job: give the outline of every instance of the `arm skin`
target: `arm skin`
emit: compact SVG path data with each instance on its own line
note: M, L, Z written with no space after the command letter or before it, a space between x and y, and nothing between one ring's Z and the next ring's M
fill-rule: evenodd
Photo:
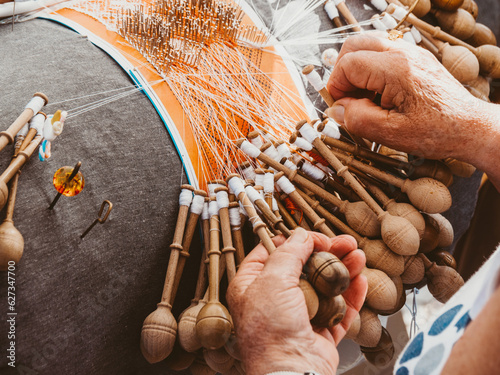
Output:
M438 61L430 52L400 40L394 42L374 36L365 35L352 37L345 42L330 78L327 87L337 103L328 110L328 115L347 127L350 132L393 148L431 159L452 157L469 163L486 173L498 189L500 188L500 168L495 167L500 159L500 105L485 102L471 95ZM375 93L381 94L381 106L376 105L369 98Z
M357 249L356 241L350 236L344 235L333 238L314 232L308 232L301 228L295 230L290 238L285 241L283 236L272 238L278 248L271 256L260 244L246 257L228 288L227 299L235 327L242 359L248 375L261 375L276 371L291 371L298 372L313 371L322 375L334 375L339 362L336 346L345 334L363 303L367 289L367 280L360 273L365 264L364 252ZM347 310L344 320L337 326L332 329L317 329L312 327L309 321L304 296L298 284L302 268L314 249L318 251L330 251L339 257L350 271L351 284L343 295L347 305Z

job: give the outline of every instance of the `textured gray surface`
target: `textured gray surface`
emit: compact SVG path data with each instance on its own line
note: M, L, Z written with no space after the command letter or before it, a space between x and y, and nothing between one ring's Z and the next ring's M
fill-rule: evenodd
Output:
M165 364L149 365L139 351L139 340L142 321L152 311L160 298L177 209L177 197L181 180L181 165L175 149L163 125L146 97L138 92L123 100L68 120L64 133L55 143L52 157L46 164L32 159L22 173L14 220L26 241L25 254L17 269L17 345L18 371L9 372L4 355L0 356L0 374L158 374L167 372ZM9 25L0 26L1 88L0 116L2 129L9 126L35 91L44 91L52 102L131 85L131 81L107 55L70 30L47 21L36 20L16 25L13 34ZM82 171L86 179L86 187L80 195L72 198L62 197L53 212L46 210L55 193L51 181L54 171L64 165L72 166L79 160L83 161ZM465 229L474 206L474 196L478 178L454 186L452 190L462 191L454 194L454 225ZM115 206L108 222L95 227L82 242L78 237L94 219L103 199L109 199ZM6 275L0 273L0 348L7 348L6 325ZM499 6L496 1L491 1L490 8L479 1L482 14L491 20L498 16L498 12L484 12ZM188 288L182 301L173 309L177 314L190 298L192 289ZM0 170L7 165L10 155L10 147L0 155ZM73 108L76 104L48 106L47 111L51 113L58 108ZM358 1L352 8L356 15L366 12ZM196 262L189 262L188 274L196 274ZM319 14L323 22L330 22L319 9ZM195 243L192 251L199 251Z

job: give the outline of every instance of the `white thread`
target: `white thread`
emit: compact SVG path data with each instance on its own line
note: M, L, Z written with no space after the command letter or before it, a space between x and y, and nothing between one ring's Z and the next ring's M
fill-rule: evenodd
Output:
M302 171L307 175L316 180L321 181L326 177L325 173L320 169L314 165L307 161L305 161L302 166Z
M263 186L265 177L264 173L256 173L255 182L255 186Z
M278 152L274 146L272 145L270 145L267 149L263 151L264 153L265 154L275 160L279 161L280 157Z
M376 30L383 31L387 31L388 29L386 25L378 18L372 20L372 25Z
M416 45L416 42L412 35L411 31L407 31L409 32L404 33L402 39L414 45Z
M299 137L297 137L294 143L295 146L306 151L311 151L313 147L310 142L309 143L306 139Z
M336 122L329 118L328 122L326 122L324 127L322 133L329 137L337 139L340 139L340 133L339 126Z
M279 211L279 208L276 200L274 196L272 198L272 210L276 212L277 211Z
M239 211L239 207L233 207L229 208L229 218L231 227L232 227L237 230L238 229L240 229L241 223L241 219Z
M382 23L389 29L394 29L397 25L398 22L389 14L387 12L381 20Z
M346 1L342 0L334 0L336 6L337 6L341 3L343 3Z
M228 182L228 184L234 193L237 197L239 196L241 192L244 192L244 187L243 182L240 178L235 176L236 177L232 177Z
M274 174L275 173L267 172L264 177L263 189L264 193L272 193L274 190Z
M253 145L260 149L264 143L260 137L261 136L257 136L257 137L250 139L249 140Z
M204 204L205 200L203 196L196 194L195 194L191 203L190 212L194 214L199 215L203 212L204 208Z
M208 220L210 216L209 215L209 205L207 201L204 201L202 214L201 217L202 220Z
M216 200L210 200L209 205L209 213L210 217L218 215L219 207Z
M17 135L17 136L21 136L25 137L27 134L29 130L29 125L27 122L20 130Z
M371 4L378 10L381 12L383 12L387 9L388 5L386 1L387 0L370 0Z
M179 197L179 205L182 206L189 206L191 203L193 198L193 194L191 190L187 189L182 189L180 194Z
M242 170L242 174L244 179L247 180L251 180L255 181L256 175L254 168L251 165L246 168Z
M252 203L256 203L254 202L256 201L263 198L257 190L251 186L247 186L246 188L245 186L245 192L249 198Z
M306 123L299 130L302 135L308 142L312 144L313 143L315 139L319 137L318 133L312 128L310 124Z
M408 12L403 7L396 5L394 6L394 10L392 13L393 17L399 21L403 19L406 15ZM387 13L386 15L388 15Z
M322 79L318 73L314 70L309 73L310 74L305 74L306 77L309 83L313 86L316 91L319 91L326 87Z
M45 99L39 96L34 96L25 107L25 109L31 109L33 112L35 114L39 112L45 104Z
M248 140L244 140L241 145L240 148L244 153L251 157L256 158L261 154L260 149L251 144Z
M229 206L229 199L227 191L223 190L216 192L216 200L219 207L220 208L230 207Z
M283 165L289 169L292 170L296 170L297 168L296 164L295 164L289 160L287 159Z
M331 1L330 0L326 2L324 6L324 9L328 16L330 20L333 20L335 18L339 17L339 13L337 9L335 4Z
M291 155L291 153L288 147L285 143L278 145L277 148L276 148L281 159L282 158L289 158Z
M287 194L291 194L295 189L294 185L284 176L282 176L277 182L277 183L281 190Z
M57 136L61 134L63 127L63 123L60 121L56 121L53 125L51 120L47 119L44 123L43 130L42 129L43 135L43 136L46 140L51 142L55 140Z
M37 135L42 135L43 133L44 122L47 121L51 122L50 118L46 118L43 114L38 114L33 117L32 118L29 123L29 126L37 131Z
M209 197L214 197L215 195L215 189L221 186L220 184L216 183L209 183L207 184L209 193Z
M239 213L247 217L248 217L248 215L241 202L239 202Z
M414 26L412 26L410 30L411 33L416 43L418 44L422 42L422 38L421 34L418 29Z

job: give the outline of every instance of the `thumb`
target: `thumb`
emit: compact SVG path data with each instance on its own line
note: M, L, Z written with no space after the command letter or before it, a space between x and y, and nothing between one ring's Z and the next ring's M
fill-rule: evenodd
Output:
M372 141L383 143L389 139L396 138L398 131L404 124L404 120L403 116L394 111L387 110L377 105L372 101L366 98L360 99L346 97L335 102L333 106L326 110L326 114L338 123L346 128L349 132Z
M291 236L269 256L268 260L265 265L263 272L267 272L285 274L292 276L300 277L304 264L306 263L312 252L314 247L314 240L304 228L298 228L293 231Z

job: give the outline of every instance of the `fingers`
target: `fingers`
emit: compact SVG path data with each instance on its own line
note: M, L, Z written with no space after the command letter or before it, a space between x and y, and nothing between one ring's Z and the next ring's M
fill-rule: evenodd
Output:
M361 99L345 98L336 102L335 105L328 109L326 113L332 118L340 124L345 126L348 131L361 137L390 146L393 142L401 137L401 132L405 130L407 120L404 115L396 112L387 110L380 107L368 99Z
M350 252L345 256L341 260L348 270L350 275L351 280L360 274L362 270L366 264L366 258L364 252L361 250L357 249Z
M291 276L299 278L302 271L302 268L313 251L315 244L315 236L312 235L312 232L308 232L302 228L296 228L292 233L292 234L282 245L278 247L274 253L270 255L268 260L264 268L263 272L277 273Z
M360 35L349 37L344 43L340 51L338 56L337 61L344 55L348 53L364 50L368 50L376 52L381 52L389 50L393 47L392 42L387 39L387 33L382 33L374 32L369 35Z

